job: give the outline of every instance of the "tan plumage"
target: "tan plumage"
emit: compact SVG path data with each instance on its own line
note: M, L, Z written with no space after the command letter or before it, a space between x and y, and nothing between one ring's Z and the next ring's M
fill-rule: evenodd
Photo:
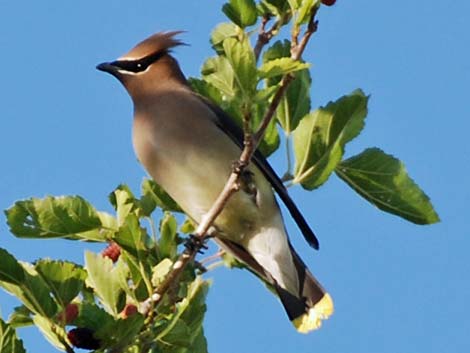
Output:
M189 86L176 61L169 53L170 48L183 44L174 37L178 32L163 32L149 37L116 61L99 65L98 69L111 73L125 86L134 103L133 145L138 158L155 181L165 189L195 222L199 222L221 191L231 171L233 161L239 158L243 133L221 109L193 92ZM273 193L273 187L288 208L311 246L318 247L316 238L279 179L262 155L258 151L243 178L246 187L234 194L215 222L213 229L218 243L244 263L255 273L276 290L290 318L300 332L307 332L320 326L321 320L332 314L333 306L331 299L309 271L291 246L286 233L280 211Z

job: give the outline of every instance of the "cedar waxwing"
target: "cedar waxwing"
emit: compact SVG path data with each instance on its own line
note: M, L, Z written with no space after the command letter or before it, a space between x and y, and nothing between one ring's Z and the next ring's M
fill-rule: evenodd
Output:
M232 170L233 162L239 158L243 144L243 132L223 110L192 90L175 60L170 54L170 49L183 43L173 37L180 32L166 32L153 35L140 43L126 54L115 61L98 65L97 69L110 73L122 83L131 97L134 105L133 144L137 157L154 180L178 203L188 216L198 223L209 210L224 186ZM275 290L291 320L299 332L305 333L320 327L322 319L328 318L333 312L333 303L329 295L308 270L289 242L279 207L273 194L273 188L286 206L305 237L314 248L318 248L317 239L292 200L282 182L262 155L257 151L242 178L242 188L230 198L224 209L214 222L213 229L216 241L224 249L233 255Z

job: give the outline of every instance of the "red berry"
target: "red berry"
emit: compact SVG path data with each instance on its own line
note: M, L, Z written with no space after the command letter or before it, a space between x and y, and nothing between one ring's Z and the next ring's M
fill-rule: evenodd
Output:
M336 0L321 0L321 1L324 5L331 6L335 4Z
M69 324L73 322L77 317L79 312L79 308L77 304L73 303L71 303L66 306L65 310L58 315L58 320L67 324Z
M67 337L73 346L80 348L92 350L100 348L100 341L93 336L93 330L86 328L74 328L67 333Z
M114 263L118 260L121 253L121 249L120 249L119 245L114 242L110 242L109 244L101 253L103 257L107 257L111 259Z
M138 307L133 304L126 304L126 305L122 311L121 313L121 317L125 319L126 318L135 314L138 312Z

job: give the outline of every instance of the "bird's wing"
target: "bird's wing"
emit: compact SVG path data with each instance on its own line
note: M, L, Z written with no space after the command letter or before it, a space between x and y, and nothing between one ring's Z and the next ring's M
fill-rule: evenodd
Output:
M258 149L254 154L252 160L261 171L284 203L298 226L309 245L318 250L319 248L319 243L317 238L298 208L289 195L285 186L279 177ZM230 137L233 142L237 144L242 149L244 136L242 129L218 106L208 100L205 97L199 96L202 101L213 111L216 117L216 124L222 131Z

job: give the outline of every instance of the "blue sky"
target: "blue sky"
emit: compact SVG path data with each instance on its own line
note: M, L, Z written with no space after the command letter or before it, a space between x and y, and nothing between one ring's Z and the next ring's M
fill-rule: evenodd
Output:
M334 175L321 190L310 193L295 188L290 192L320 238L321 252L313 252L304 242L292 221L286 216L286 222L294 244L310 267L334 298L336 312L320 331L304 336L294 331L276 299L248 272L219 269L209 275L215 280L210 292L205 326L211 352L332 352L431 353L470 351L470 311L470 276L468 210L470 199L469 95L470 67L468 17L470 2L463 0L448 2L339 0L334 7L322 9L319 16L320 26L304 56L313 66L312 100L316 107L360 87L371 96L369 114L364 132L347 149L347 156L355 154L370 146L377 146L405 161L410 174L431 198L442 219L442 223L431 226L417 226L379 211L364 201ZM136 192L145 173L134 157L130 137L132 108L130 100L116 80L95 70L96 63L116 58L146 36L160 30L183 29L188 31L181 38L191 45L174 51L187 76L197 76L203 60L212 54L208 40L210 29L225 20L220 10L223 1L90 1L68 2L52 0L48 1L0 1L1 128L0 133L0 209L6 209L16 200L33 196L81 194L99 209L111 211L106 195L120 183L128 183ZM45 242L16 239L9 234L3 214L0 218L0 245L24 260L31 261L40 257L66 258L81 262L84 249L101 250L97 246L57 240ZM20 331L30 352L50 352L54 351L33 328ZM0 308L6 318L17 301L0 292ZM282 173L281 155L273 158L274 167Z

